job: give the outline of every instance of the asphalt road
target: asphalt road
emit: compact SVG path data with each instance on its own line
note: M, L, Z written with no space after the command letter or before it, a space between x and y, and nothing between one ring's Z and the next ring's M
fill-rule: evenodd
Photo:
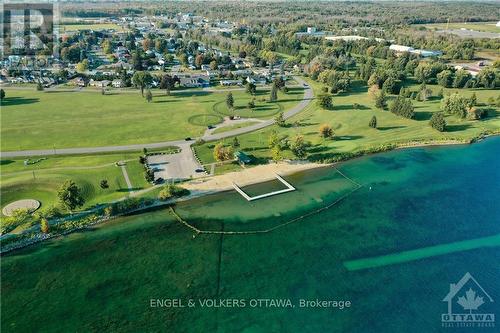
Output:
M89 154L96 153L116 152L127 151L138 151L144 148L152 149L153 148L163 148L169 146L173 146L186 147L186 140L176 140L174 141L169 141L145 144L139 144L116 146L88 147L76 148L53 149L35 150L0 152L1 158L59 155ZM206 141L212 141L243 134L255 131L275 124L274 118L254 125L216 134L203 135L202 139ZM305 86L303 100L293 108L284 113L284 118L287 119L297 114L307 107L312 100L314 95L312 90L308 85ZM306 85L305 81L298 77L293 78L301 85ZM194 143L194 139L190 143Z

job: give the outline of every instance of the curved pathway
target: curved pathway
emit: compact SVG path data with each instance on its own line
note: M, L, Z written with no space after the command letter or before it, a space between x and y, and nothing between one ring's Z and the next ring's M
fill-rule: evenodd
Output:
M169 146L186 146L186 140L175 140L155 143L143 144L137 144L117 146L90 147L74 148L35 150L0 152L1 158L39 156L58 155L87 154L109 152L129 151L140 150L144 148L152 149L155 148L163 148ZM263 122L249 126L217 134L206 134L200 138L206 141L212 141L252 132L272 125L276 122L273 118ZM314 94L311 88L305 81L298 77L293 77L299 84L304 86L304 95L302 100L295 106L284 113L284 118L287 119L297 114L307 107L313 98ZM189 143L194 143L194 140Z

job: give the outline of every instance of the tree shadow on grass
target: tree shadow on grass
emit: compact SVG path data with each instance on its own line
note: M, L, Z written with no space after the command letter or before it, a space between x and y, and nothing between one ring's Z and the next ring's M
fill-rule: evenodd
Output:
M176 91L175 94L171 94L177 97L188 97L197 96L195 97L210 95L208 94L212 94L212 92L202 91Z
M72 93L79 92L81 91L69 90L45 90L44 93L49 94L66 93Z
M264 157L258 157L254 155L249 153L249 151L245 151L245 152L251 160L252 161L251 164L267 164L269 159Z
M453 125L447 125L446 128L446 132L456 132L465 130L473 126L470 125L472 124L455 124Z
M0 160L0 165L6 165L16 162L13 160Z
M347 141L360 139L364 137L365 136L355 135L344 135L342 136L337 136L333 139L336 141Z
M395 129L405 128L407 126L386 126L384 127L377 127L378 130L383 131Z
M330 150L331 148L328 147L320 144L318 144L308 149L308 153L313 154L319 153Z
M138 191L144 189L141 187L132 187L131 189L127 188L121 188L116 190L116 192L125 192Z
M432 116L433 112L425 111L421 111L419 112L415 112L415 115L414 120L421 121L426 121L430 120L431 116Z
M363 105L359 105L355 107L351 104L346 104L344 105L334 105L332 109L330 109L334 111L336 110L340 111L345 110L366 110L371 109L368 107Z
M27 104L31 104L39 102L39 98L34 98L14 97L5 97L1 102L1 106L10 106Z

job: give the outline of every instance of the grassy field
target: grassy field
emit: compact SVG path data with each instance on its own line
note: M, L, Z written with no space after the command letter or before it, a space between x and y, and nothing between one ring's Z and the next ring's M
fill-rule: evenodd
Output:
M137 92L101 94L93 91L51 91L41 92L25 90L10 90L6 88L7 97L2 101L1 146L2 151L37 149L44 149L149 143L181 139L187 136L195 137L203 134L208 123L203 121L205 114L211 119L217 118L216 123L222 121L221 117L230 113L224 103L227 94L202 91L185 91L177 92L171 96L166 96L163 92L155 91L153 101L149 103ZM295 105L302 97L302 89L291 89L289 93L278 95L281 101L277 103L268 103L262 100L268 97L269 92L261 89L255 97L256 108L251 111L245 107L253 97L243 91L233 91L236 109L234 115L270 118L279 110L285 111ZM214 105L220 105L215 110Z
M246 121L244 122L232 125L224 126L225 127L216 128L212 133L214 134L221 133L229 131L236 129L245 127L253 125L257 123L257 121Z
M500 33L500 27L496 27L496 22L474 22L472 23L440 23L432 24L414 25L417 27L423 26L429 29L435 29L439 30L450 29L460 29L464 28L470 30L475 30L473 31Z
M25 166L22 159L2 159L2 171L0 179L1 207L13 201L28 198L33 198L42 202L42 210L57 203L57 189L66 179L73 179L82 190L86 201L83 209L99 203L110 202L125 196L129 193L121 168L114 165L118 161L126 161L126 169L134 189L138 190L152 186L145 181L143 174L143 167L138 161L139 153L125 153L121 154L108 154L88 156L49 157L34 164ZM109 185L109 189L103 189L98 185L103 178L107 180Z
M500 130L499 108L482 106L489 109L490 117L480 121L461 120L453 116L445 116L448 124L446 132L441 133L431 128L428 123L431 116L440 109L440 99L432 98L426 102L413 101L417 119L411 120L399 117L387 111L375 108L374 104L367 92L367 87L355 85L351 92L334 96L333 101L334 106L332 110L325 110L320 108L313 102L303 111L287 122L294 125L283 129L275 126L238 137L243 151L259 159L269 159L271 155L268 146L268 138L272 130L278 131L280 135L292 138L297 135L301 135L313 145L309 148L310 159L325 159L340 153L347 153L391 143L398 142L402 143L417 140L439 140L471 138L486 130ZM444 93L456 91L467 97L476 92L479 105L485 103L490 96L496 98L498 91L478 89L445 89ZM198 155L204 164L214 162L212 151L215 143L210 142L196 148ZM335 139L321 139L318 133L319 126L325 123L331 125L335 132ZM372 116L377 116L378 129L369 128L368 124ZM308 79L309 84L314 88L317 95L321 88L321 84ZM287 149L284 153L284 158L293 158L291 152ZM436 93L441 87L433 85L427 85ZM412 90L418 90L418 85L408 85ZM357 110L352 107L354 103L361 105ZM228 144L231 139L225 139Z

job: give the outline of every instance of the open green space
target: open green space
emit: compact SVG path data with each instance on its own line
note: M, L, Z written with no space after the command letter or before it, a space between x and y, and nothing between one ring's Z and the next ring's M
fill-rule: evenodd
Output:
M120 93L113 92L105 95L90 91L48 91L44 92L10 89L6 88L6 98L2 101L1 144L1 151L79 147L136 144L167 141L181 139L187 136L195 137L203 134L208 123L203 121L206 115L210 115L211 122L222 115L214 112L213 107L218 104L224 105L226 94L202 91L185 91L177 92L167 97L164 92L154 91L153 101L149 104L138 92ZM235 115L248 116L270 117L276 113L277 109L272 112L264 109L269 108L268 104L279 105L279 110L285 111L297 104L302 97L302 89L290 89L289 94L281 94L279 103L267 103L259 100L268 97L268 92L263 91L258 94L256 103L258 107L253 111L246 110L246 106L253 97L243 91L232 91L236 108ZM189 121L190 118L201 120L195 124Z
M340 153L354 153L358 151L394 143L408 143L413 141L452 140L470 139L486 131L499 132L500 128L499 107L485 105L490 97L496 98L499 94L497 90L475 89L444 89L444 94L451 92L458 92L462 95L468 97L475 93L480 107L488 110L488 118L476 121L462 120L454 116L446 116L447 132L438 132L429 126L429 120L433 113L440 111L441 100L433 97L426 101L413 101L416 115L415 119L407 119L397 116L386 110L376 108L373 101L367 93L368 88L355 82L350 92L338 94L333 97L333 110L321 109L314 100L304 111L286 121L291 125L285 128L276 126L269 127L258 131L238 136L242 150L258 159L270 159L271 155L268 145L268 137L273 130L282 136L287 136L291 139L297 135L301 135L312 144L309 150L309 157L314 160L331 158ZM209 142L196 148L199 157L204 164L214 162L212 150L215 143ZM321 124L330 124L335 132L335 137L331 139L324 139L320 137L318 131ZM308 79L307 81L315 91L315 96L320 93L322 84ZM377 117L377 129L370 128L368 124L373 115ZM442 87L430 84L426 86L431 89L434 97ZM418 92L419 85L415 83L408 83L406 87ZM283 158L293 158L292 152L286 149L283 153ZM389 96L389 103L396 96ZM359 105L356 109L354 103ZM231 139L226 139L227 144Z
M462 29L462 28L470 30L485 32L491 32L496 33L494 32L500 33L500 27L497 27L496 24L498 22L483 22L463 23L465 22L459 23L454 23L450 22L450 23L423 24L413 25L416 27L424 26L428 29L444 30L445 29Z
M145 181L143 174L143 167L138 160L139 153L125 153L121 154L113 154L54 157L48 157L33 164L25 166L24 159L2 159L2 171L0 179L1 208L11 202L19 199L34 198L42 203L42 210L57 204L57 190L66 179L73 179L82 190L86 202L82 209L90 207L96 204L110 202L128 195L129 190L125 181L121 167L114 165L119 161L126 161L125 167L135 191L152 186ZM100 180L107 180L109 185L108 189L101 189Z
M236 124L225 126L219 127L212 131L213 134L221 133L229 131L236 129L245 127L253 125L259 122L255 121L244 121L246 122L241 122Z
M235 97L235 101L233 110L228 108L224 100L214 104L213 107L214 112L226 116L230 116L234 115L246 118L268 118L273 116L290 108L301 100L303 95L303 88L290 88L288 93L278 92L278 101L274 102L268 102L270 90L266 90L258 89L256 94L253 96L247 94L238 99ZM255 108L249 108L248 103L253 100L255 104Z

